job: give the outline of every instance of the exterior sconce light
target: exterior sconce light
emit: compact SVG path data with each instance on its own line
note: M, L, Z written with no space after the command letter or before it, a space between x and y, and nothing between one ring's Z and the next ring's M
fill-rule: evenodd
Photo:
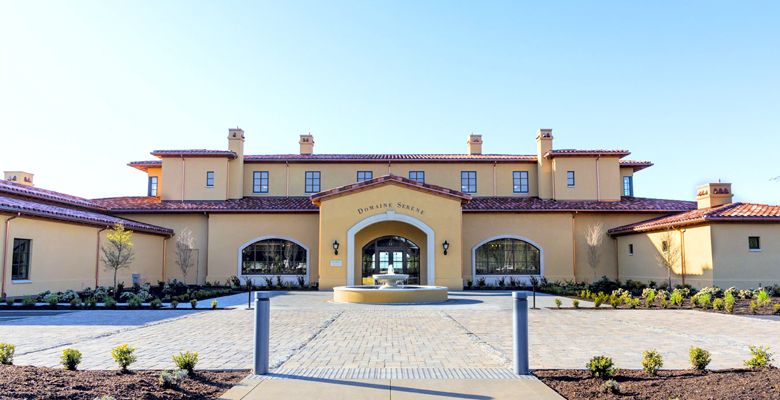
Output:
M338 255L338 249L340 245L338 241L336 240L335 239L332 245L334 251L334 255Z
M448 241L445 240L442 244L443 252L444 255L447 255L448 251L449 245Z

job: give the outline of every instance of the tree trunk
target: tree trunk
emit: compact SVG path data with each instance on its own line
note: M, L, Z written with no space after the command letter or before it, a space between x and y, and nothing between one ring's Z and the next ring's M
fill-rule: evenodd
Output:
M113 284L114 298L116 299L118 298L117 287L117 274L118 270L116 269L114 269L113 276Z

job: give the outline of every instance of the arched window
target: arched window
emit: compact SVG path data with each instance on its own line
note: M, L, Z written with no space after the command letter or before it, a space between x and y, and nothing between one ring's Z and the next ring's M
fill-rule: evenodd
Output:
M305 275L307 272L307 252L305 248L292 241L281 239L264 239L249 245L242 250L242 260L241 275Z
M508 238L501 238L484 243L475 250L475 262L476 274L481 275L539 275L541 271L540 260L540 250L533 245L520 239Z

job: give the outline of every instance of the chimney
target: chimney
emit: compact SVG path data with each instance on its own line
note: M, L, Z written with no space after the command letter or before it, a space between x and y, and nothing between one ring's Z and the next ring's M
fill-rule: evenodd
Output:
M536 136L537 150L538 196L542 199L553 199L553 179L552 160L544 157L545 154L553 148L553 140L552 129L539 129Z
M244 131L237 127L229 129L228 138L228 149L236 154L236 158L228 161L228 199L240 199L243 197L244 153Z
M698 187L697 192L697 205L698 209L710 208L732 203L733 196L730 183L709 183Z
M481 134L470 134L467 141L468 149L468 155L478 155L482 154L482 146L483 142Z
M312 134L306 134L304 135L300 135L299 143L300 147L300 155L309 155L313 154L314 146L314 140Z
M4 178L5 180L21 184L27 186L34 186L33 181L33 174L31 173L20 171L4 171Z

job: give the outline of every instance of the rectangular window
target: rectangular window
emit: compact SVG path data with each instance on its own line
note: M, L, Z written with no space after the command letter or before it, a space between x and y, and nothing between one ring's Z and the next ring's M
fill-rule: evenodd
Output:
M305 193L315 193L320 192L320 186L321 176L320 171L305 171Z
M629 244L628 247L628 254L632 256L633 254L634 256L634 246L633 244Z
M373 179L373 172L371 171L357 171L357 182L360 182L368 180Z
M156 176L150 176L148 179L148 196L152 197L156 197L158 194L158 177Z
M29 280L31 247L31 239L17 239L15 238L13 243L12 266L12 280Z
M425 183L425 172L423 171L409 171L409 179L413 180L419 183Z
M749 236L748 239L749 250L752 251L759 251L761 250L760 241L760 237L756 236Z
M269 171L253 171L253 193L268 193L269 189Z
M662 241L661 246L663 252L665 252L669 251L669 243L666 241Z
M513 193L528 193L528 171L513 171Z
M477 175L476 171L461 171L461 191L465 193L477 193Z
M213 187L214 185L214 171L207 171L206 176L206 186L209 187Z
M574 187L575 185L575 172L573 171L567 171L567 186L570 187Z
M632 176L624 176L623 179L623 195L626 196L633 196L633 181Z

